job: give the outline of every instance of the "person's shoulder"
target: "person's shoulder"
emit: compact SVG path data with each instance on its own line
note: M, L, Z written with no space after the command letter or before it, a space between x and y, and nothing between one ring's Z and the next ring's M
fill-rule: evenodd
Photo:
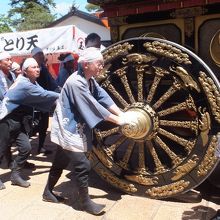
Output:
M77 71L72 74L70 76L67 80L66 82L69 84L82 84L86 83L86 79L79 74L78 73Z

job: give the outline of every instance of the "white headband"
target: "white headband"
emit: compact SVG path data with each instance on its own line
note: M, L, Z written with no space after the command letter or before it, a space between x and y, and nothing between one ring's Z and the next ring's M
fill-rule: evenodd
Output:
M66 57L65 58L62 62L65 63L69 61L74 61L74 59L72 55L70 54Z
M4 51L2 52L0 52L0 60L5 60L3 59L11 58L11 56L8 52Z
M11 67L11 71L14 71L20 68L20 65L18 63L14 62L13 62Z
M32 56L36 55L38 53L42 52L43 53L42 49L38 47L34 47L36 48L33 48L31 52Z
M34 65L38 65L37 61L33 58L27 58L24 62L22 66L22 71L26 70L29 66Z
M103 60L103 57L100 51L100 49L94 47L91 47L87 48L83 50L81 55L80 56L78 61L79 63L84 61L85 62L92 62L98 60Z

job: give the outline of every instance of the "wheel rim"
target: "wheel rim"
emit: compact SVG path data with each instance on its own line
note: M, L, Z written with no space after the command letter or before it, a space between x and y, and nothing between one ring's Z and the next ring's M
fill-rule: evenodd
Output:
M97 80L104 89L108 92L119 107L125 112L130 111L136 116L135 124L120 128L114 124L106 122L100 123L94 130L94 147L89 157L96 172L109 183L125 192L152 198L162 198L177 195L195 187L207 178L218 163L215 153L217 147L218 125L220 121L220 100L218 83L214 75L201 59L191 52L181 46L165 40L150 38L134 38L117 43L106 49L103 53L105 64L105 71Z

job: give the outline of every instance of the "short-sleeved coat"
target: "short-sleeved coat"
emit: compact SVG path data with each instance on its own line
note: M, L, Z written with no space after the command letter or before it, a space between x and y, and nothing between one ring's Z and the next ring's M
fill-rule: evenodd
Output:
M88 82L86 79L82 71L78 69L78 71L72 74L67 80L60 94L55 111L53 116L51 132L51 140L62 147L67 150L78 152L85 152L92 147L92 129L100 122L110 115L110 113L107 109L114 104L113 100L111 98L104 89L100 87L93 77Z

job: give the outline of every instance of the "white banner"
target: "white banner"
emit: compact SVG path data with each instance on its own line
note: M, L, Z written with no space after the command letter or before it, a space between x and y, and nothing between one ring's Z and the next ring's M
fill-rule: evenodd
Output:
M9 52L12 56L16 56L29 55L31 51L35 46L39 47L43 50L45 54L53 53L72 52L78 53L80 49L84 47L84 42L86 34L73 25L64 26L51 28L40 29L22 32L18 32L6 33L0 34L0 51L5 51Z

